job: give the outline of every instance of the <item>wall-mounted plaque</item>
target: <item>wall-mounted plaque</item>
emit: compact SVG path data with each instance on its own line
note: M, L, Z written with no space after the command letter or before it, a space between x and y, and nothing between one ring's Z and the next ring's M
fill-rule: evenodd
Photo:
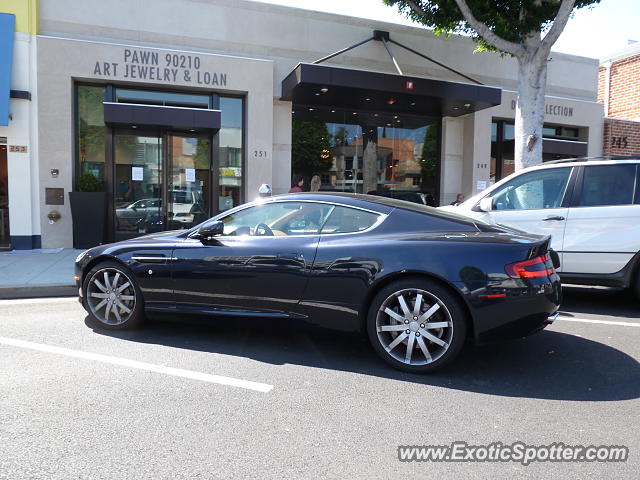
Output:
M48 205L64 205L64 188L45 188L45 203Z

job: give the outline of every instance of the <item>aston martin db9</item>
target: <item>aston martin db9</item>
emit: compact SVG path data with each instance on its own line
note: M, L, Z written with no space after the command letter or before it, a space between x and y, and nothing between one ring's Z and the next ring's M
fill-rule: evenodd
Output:
M135 328L156 311L233 318L249 317L297 319L344 331L360 331L367 335L376 353L389 364L409 372L429 372L441 367L456 358L467 340L478 343L525 336L541 329L552 321L562 299L556 254L549 250L550 237L528 234L392 198L352 194L309 193L277 196L236 207L187 230L163 232L93 248L78 256L75 267L80 300L85 309L105 329Z

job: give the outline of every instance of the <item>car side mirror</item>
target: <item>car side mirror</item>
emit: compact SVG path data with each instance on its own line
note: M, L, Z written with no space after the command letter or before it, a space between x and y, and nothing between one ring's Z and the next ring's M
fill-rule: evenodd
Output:
M218 236L223 234L224 228L224 223L221 221L217 221L210 223L206 224L199 228L189 236L192 238L195 238L201 240L207 240L213 237Z
M489 212L493 210L493 199L490 195L489 197L485 197L481 199L479 205L479 209L484 212Z

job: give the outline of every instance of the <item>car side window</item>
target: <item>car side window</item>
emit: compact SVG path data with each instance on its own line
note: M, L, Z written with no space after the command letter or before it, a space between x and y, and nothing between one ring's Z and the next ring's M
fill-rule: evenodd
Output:
M287 236L317 234L333 209L332 205L319 203L305 202L275 202L253 206L225 216L221 220L224 224L224 236Z
M634 189L636 164L627 164L625 165L608 165L588 166L584 167L584 171L582 187L578 205L581 206L607 206L632 204Z
M561 206L572 168L555 168L534 171L521 175L506 183L493 194L493 209L498 210L517 210L557 208Z
M351 233L363 231L374 225L381 215L348 207L336 206L330 214L323 226L321 233L324 234Z

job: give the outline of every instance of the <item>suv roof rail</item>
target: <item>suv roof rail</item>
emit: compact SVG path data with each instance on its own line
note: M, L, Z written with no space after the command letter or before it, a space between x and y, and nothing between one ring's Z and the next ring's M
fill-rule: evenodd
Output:
M563 159L544 162L544 164L569 163L572 162L602 161L613 160L640 160L640 155L609 155L607 156L579 157L575 158Z

